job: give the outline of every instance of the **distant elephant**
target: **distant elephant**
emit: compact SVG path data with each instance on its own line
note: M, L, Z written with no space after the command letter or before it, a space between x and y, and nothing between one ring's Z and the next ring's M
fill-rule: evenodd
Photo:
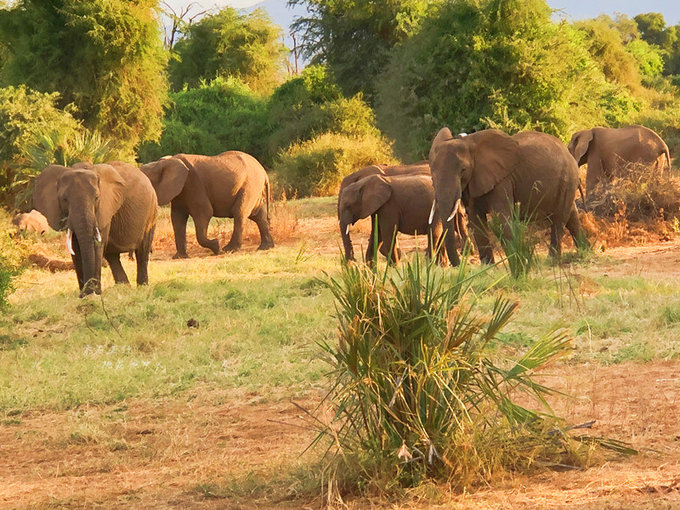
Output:
M212 216L234 218L234 227L231 239L222 251L231 252L241 249L244 221L249 218L257 224L260 234L260 250L271 249L274 244L269 228L270 183L266 171L254 157L240 151L228 151L215 156L180 154L165 157L141 167L142 172L147 175L157 193L160 206L171 202L171 219L175 236L176 252L173 258L188 258L186 243L186 224L190 215L194 220L198 244L219 254L219 244L218 239L207 239L207 229Z
M469 218L482 263L494 263L493 250L488 236L487 213L497 213L503 218L505 231L514 204L519 202L520 214L535 221L549 220L551 226L551 254L559 256L563 227L567 227L575 242L583 244L578 216L574 200L579 181L576 162L562 142L553 136L533 131L522 132L512 136L495 129L479 131L464 137L453 137L449 128L442 128L436 136L430 149L430 164L437 205L442 218L455 216L461 200L467 209ZM447 238L446 247L452 266L459 263L456 247L449 244Z
M579 165L588 164L586 179L586 197L588 197L597 184L604 178L611 178L617 168L627 163L642 163L650 165L655 163L659 170L663 169L663 158L670 169L671 161L668 147L658 134L651 129L638 125L634 125L621 128L608 128L598 127L577 132L572 136L568 149Z
M17 230L23 230L34 231L41 235L45 234L49 230L49 226L46 217L36 210L34 209L27 213L22 213L18 214L13 218L12 222L17 228Z
M148 262L152 244L157 215L157 201L155 192L148 179L135 166L117 161L106 164L79 163L71 167L52 165L45 168L36 180L33 201L37 210L43 213L54 230L67 229L67 244L73 260L82 297L93 292L101 294L101 277L102 255L108 262L116 283L130 283L120 261L120 253L134 251L137 262L137 285L148 284Z
M344 178L341 183L338 198L338 218L345 255L346 260L354 260L354 254L353 245L349 233L350 224L343 220L341 216L340 204L342 203L342 195L345 188L354 183L368 176L375 175L384 175L390 177L408 175L421 175L430 176L430 169L428 161L422 161L417 163L409 165L373 165L360 169ZM464 242L467 238L467 230L464 225L463 214L458 214L446 234L448 236L452 236L457 233L461 235ZM373 219L371 222L371 234L369 239L373 239L375 226ZM398 250L398 243L395 238L395 250Z
M428 234L428 255L431 256L442 233L441 221L438 212L434 212L434 220L430 222L431 207L434 196L431 177L427 175L414 175L388 176L376 174L366 177L345 187L340 196L338 204L340 223L349 225L369 216L377 218L377 242L381 253L394 263L398 263L401 255L396 242L396 233L400 232L411 235L420 234ZM366 262L371 263L374 257L375 232L372 231L366 254Z

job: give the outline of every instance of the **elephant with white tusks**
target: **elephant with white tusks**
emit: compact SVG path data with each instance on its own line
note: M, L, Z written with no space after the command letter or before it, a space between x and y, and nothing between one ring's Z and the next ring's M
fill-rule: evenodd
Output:
M468 213L468 217L482 262L493 263L493 251L488 235L487 214L496 213L502 218L505 232L510 235L509 222L514 204L519 203L521 216L537 221L548 221L551 225L550 253L559 257L563 229L565 225L578 244L586 242L581 232L577 210L574 201L579 182L576 162L563 143L552 135L531 131L521 132L512 136L495 129L484 130L462 137L454 137L448 128L442 128L433 140L429 158L436 200L442 219L454 217L462 201ZM445 243L451 265L460 263L455 247L447 237Z
M120 261L120 253L134 251L137 259L137 285L148 284L148 273L147 269L157 217L157 197L147 177L135 166L118 161L106 164L79 163L71 167L53 165L47 166L36 179L33 197L34 207L46 217L49 224L54 230L67 230L67 244L75 266L81 297L93 293L101 294L101 278L102 256L108 261L116 283L130 283Z
M234 252L241 248L244 222L248 218L257 224L260 234L259 250L267 250L274 246L269 226L270 183L266 171L254 157L239 151L228 151L215 156L206 156L190 154L176 154L144 165L140 168L148 177L157 193L159 205L171 204L171 219L175 236L176 252L173 258L187 258L186 227L189 215L194 219L197 240L200 245L211 250L215 254L219 254L219 243L217 239L208 239L207 230L212 216L234 218L234 229L229 243L222 250L226 252Z

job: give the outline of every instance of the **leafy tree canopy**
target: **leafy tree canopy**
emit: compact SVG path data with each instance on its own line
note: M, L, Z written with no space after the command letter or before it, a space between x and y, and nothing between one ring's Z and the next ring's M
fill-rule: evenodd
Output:
M272 22L264 10L258 9L249 14L241 14L234 8L226 7L213 15L208 15L187 28L184 37L174 47L175 58L169 63L169 74L173 90L181 90L184 86L197 87L203 81L208 81L220 76L233 76L247 84L254 90L267 93L282 80L287 50L281 41L281 28Z
M550 21L551 12L544 0L460 0L446 3L424 21L420 31L396 49L390 61L386 76L379 89L378 116L382 128L396 140L399 152L408 159L414 160L426 156L435 132L445 124L458 133L496 126L511 133L524 129L536 129L566 138L577 128L620 121L635 105L629 94L608 83L583 46L585 35L573 29L566 23L556 24Z
M74 115L83 122L87 128L101 132L123 146L131 148L141 140L154 139L160 135L162 106L167 94L163 69L165 64L156 12L157 0L93 0L86 2L78 0L21 0L0 11L0 44L6 46L8 54L1 78L5 84L14 85L25 84L40 92L58 92L60 96L58 106L62 108L72 103L75 107Z
M390 50L397 44L405 40L416 32L429 6L435 2L424 0L385 0L378 2L371 0L289 0L289 5L304 4L310 14L306 17L297 19L292 28L301 34L301 48L303 55L311 58L313 63L327 63L346 96L362 91L370 100L375 92L375 87L389 57Z

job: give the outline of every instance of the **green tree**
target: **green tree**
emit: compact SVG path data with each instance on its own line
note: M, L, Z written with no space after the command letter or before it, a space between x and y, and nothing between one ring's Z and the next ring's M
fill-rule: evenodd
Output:
M420 32L394 50L385 78L379 87L378 116L380 126L396 140L399 154L411 160L427 156L433 135L446 124L455 132L497 127L512 133L524 129L537 129L566 138L579 127L620 121L635 105L629 94L608 83L583 46L585 36L564 23L551 23L551 10L543 0L461 0L445 4L425 20Z
M162 48L156 10L157 0L93 0L85 2L80 0L21 0L0 11L0 43L8 48L7 62L2 70L2 80L5 84L18 85L23 83L40 92L58 92L60 96L58 107L74 104L74 114L87 128L98 131L130 149L141 140L154 139L160 135L162 106L167 94L163 69L166 61Z
M640 14L634 17L639 29L642 39L651 44L655 44L663 49L668 49L677 41L678 35L672 27L667 28L665 19L662 13L651 13Z
M301 33L301 48L303 55L311 58L313 63L326 63L332 71L338 83L346 95L353 95L361 91L371 100L388 58L391 48L416 33L431 1L425 0L388 0L377 2L373 0L288 0L290 5L305 4L310 16L296 19L292 29Z
M174 47L175 58L169 64L169 74L173 90L180 90L185 86L196 87L203 81L208 81L220 76L233 76L247 84L254 90L267 93L282 80L287 50L281 42L281 28L273 23L263 9L257 9L249 14L240 14L235 8L225 7L216 14L206 16L188 27L183 37Z

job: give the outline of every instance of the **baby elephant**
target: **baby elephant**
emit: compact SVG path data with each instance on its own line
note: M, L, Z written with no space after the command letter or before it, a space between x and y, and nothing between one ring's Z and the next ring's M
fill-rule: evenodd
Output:
M434 195L431 177L426 175L409 175L389 177L382 175L370 175L348 186L342 192L338 206L340 223L347 226L369 216L374 223L377 216L378 227L377 231L379 251L392 263L398 263L401 253L395 241L397 232L411 235L420 234L428 234L427 256L431 256L442 234L442 226L438 211L434 211L434 215L430 223L430 216ZM374 239L369 238L366 254L366 262L371 263L374 257ZM441 262L445 260L441 253Z
M13 218L12 222L17 228L17 230L27 230L34 231L41 235L42 235L48 232L49 228L47 220L39 211L34 209L27 213L22 213L18 214Z

